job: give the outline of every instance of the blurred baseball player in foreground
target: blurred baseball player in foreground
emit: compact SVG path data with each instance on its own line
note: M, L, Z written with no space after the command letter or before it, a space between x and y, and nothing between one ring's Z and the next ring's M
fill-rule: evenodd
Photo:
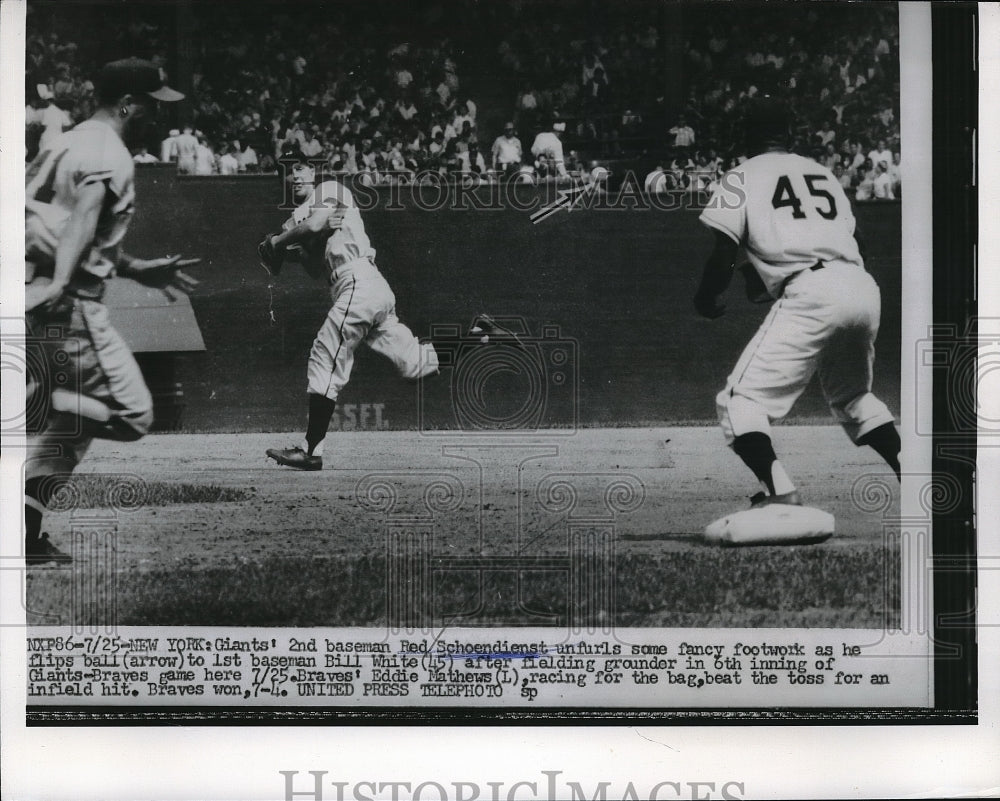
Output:
M770 436L770 421L785 417L817 370L829 408L856 446L871 446L900 475L900 438L889 409L871 392L874 345L880 322L880 292L873 278L865 271L850 204L836 178L822 165L787 151L791 118L784 103L766 96L749 109L746 120L747 151L755 156L728 173L699 219L715 233L715 247L707 262L694 301L697 312L711 319L725 313L720 297L730 283L738 250L743 247L751 263L743 268L752 301L776 300L773 307L744 351L715 402L725 439L758 478L763 490L751 499L753 507L773 503L800 504L795 484L775 455Z
M25 301L28 347L39 347L44 369L28 377L26 408L42 414L29 415L25 489L26 563L69 562L71 557L57 549L41 531L43 512L55 492L79 463L94 437L125 441L136 441L148 431L153 419L152 400L134 357L112 326L102 299L107 279L118 273L152 286L190 291L198 283L178 269L198 261L172 256L147 261L125 254L120 246L134 211L134 162L122 139L154 118L157 101L177 101L184 96L163 85L158 68L149 61L128 59L107 64L97 78L98 107L93 116L55 139L26 169L26 232ZM57 386L53 378L59 374L71 376L73 391Z
M279 273L286 258L300 262L310 276L328 280L333 304L313 343L308 362L308 421L304 438L298 445L285 449L268 449L265 454L283 466L312 471L322 469L323 446L339 395L350 379L356 347L363 343L392 362L403 378L415 381L439 372L439 358L432 343L421 343L397 317L395 295L374 263L375 255L351 191L338 181L328 179L316 184L316 171L300 151L292 151L281 158L290 171L293 194L300 204L284 224L282 233L265 236L258 249L262 266L272 275ZM515 334L483 314L475 320L471 333L488 340L490 334L517 339Z

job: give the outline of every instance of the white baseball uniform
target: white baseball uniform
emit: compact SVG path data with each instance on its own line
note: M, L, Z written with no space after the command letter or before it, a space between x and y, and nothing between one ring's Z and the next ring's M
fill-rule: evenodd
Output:
M376 352L391 360L403 378L416 379L438 372L439 362L433 345L420 343L408 327L399 321L395 308L395 296L374 262L375 252L366 233L360 212L349 189L337 181L329 180L316 186L310 196L295 211L283 227L287 230L307 220L317 212L327 214L327 224L332 233L326 238L318 237L315 245L294 245L289 248L289 257L300 261L311 276L326 278L331 288L332 306L313 343L308 364L308 391L335 400L350 378L355 349L363 342Z
M728 442L745 433L770 433L770 420L784 418L818 369L822 389L832 412L853 441L882 425L894 422L891 412L871 391L874 345L880 321L880 294L876 282L866 271L854 236L855 220L848 199L831 171L810 159L784 152L758 155L728 172L700 218L705 225L724 233L743 248L776 302L738 361L716 401L720 422Z
M47 369L38 381L29 381L27 406L48 404L37 398L52 393L51 379L61 373L71 376L80 396L102 403L110 417L105 427L90 425L85 433L79 423L50 416L41 431L32 431L28 438L29 457L26 466L26 478L73 470L89 446L92 435L116 439L138 439L147 432L153 420L152 399L133 355L110 323L107 310L101 301L105 279L113 274L118 247L127 230L134 208L134 164L129 152L115 132L103 122L89 119L55 139L31 164L26 173L26 283L53 276L57 248L82 187L104 182L106 194L94 237L69 280L64 299L53 311L36 310L26 315L30 347L38 347ZM86 402L79 400L79 413L86 418Z

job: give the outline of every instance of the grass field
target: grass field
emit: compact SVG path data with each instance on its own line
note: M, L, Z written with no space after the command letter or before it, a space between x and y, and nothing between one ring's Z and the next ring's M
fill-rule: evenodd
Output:
M880 514L861 509L851 490L859 476L885 473L874 454L853 448L837 427L782 427L775 436L809 503L834 513L838 534L824 545L723 549L701 543L700 532L711 519L744 506L753 485L712 428L588 429L566 438L474 447L460 437L443 442L404 432L356 432L331 435L325 471L301 474L266 463L262 450L289 437L258 435L161 435L133 444L98 443L78 475L82 506L49 515L53 540L78 549L73 568L29 571L26 603L31 622L93 624L114 618L119 625L370 626L418 622L431 625L567 625L584 614L610 615L617 626L766 626L881 627L898 616L897 554L883 542ZM103 488L115 481L124 458L131 474L145 476L146 503L107 515ZM581 577L595 583L589 594L572 590Z

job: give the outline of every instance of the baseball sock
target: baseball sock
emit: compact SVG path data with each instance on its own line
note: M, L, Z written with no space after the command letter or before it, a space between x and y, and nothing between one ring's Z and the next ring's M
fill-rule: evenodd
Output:
M795 491L795 486L777 458L769 436L761 432L752 432L736 437L733 443L733 450L745 463L755 475L769 495L782 495Z
M40 536L44 511L47 507L51 494L51 489L56 485L51 481L43 482L41 478L26 479L25 486L25 537L26 543L37 541Z
M306 437L306 441L308 448L308 454L312 455L315 449L325 438L337 403L321 394L309 393L308 418Z
M901 440L898 432L893 423L887 423L876 428L859 438L856 444L860 446L869 446L874 450L886 461L901 481L901 469L899 458L901 447Z

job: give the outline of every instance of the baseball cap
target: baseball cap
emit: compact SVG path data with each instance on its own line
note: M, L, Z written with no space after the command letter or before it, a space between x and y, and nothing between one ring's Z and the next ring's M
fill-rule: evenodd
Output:
M305 165L309 161L302 150L297 145L283 150L277 161L280 163L293 164L301 163Z
M181 100L186 96L165 85L158 67L150 61L137 58L129 58L107 63L98 74L96 84L102 97L118 97L128 94L145 93L160 101L173 102Z
M566 129L566 122L555 122L552 127L552 130L558 132L564 132Z

